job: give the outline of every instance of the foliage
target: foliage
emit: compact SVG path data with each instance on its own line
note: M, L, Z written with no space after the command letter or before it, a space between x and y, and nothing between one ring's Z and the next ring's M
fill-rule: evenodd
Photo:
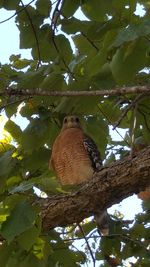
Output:
M34 185L48 194L56 194L60 192L60 186L54 178L54 174L48 171L48 163L53 142L59 131L63 117L69 113L80 115L85 131L96 141L105 164L124 156L131 150L136 151L150 144L150 98L146 95L131 95L96 97L53 97L30 95L24 97L16 94L21 90L27 89L28 93L37 91L95 90L110 89L121 86L149 85L150 81L149 71L150 57L150 24L149 1L143 0L119 0L92 0L75 0L71 1L67 0L58 1L42 0L32 1L25 6L22 1L0 0L0 7L14 12L15 22L20 34L20 41L19 45L21 49L31 49L31 59L26 59L18 55L10 55L10 63L0 65L0 103L1 115L4 116L4 111L8 119L0 144L0 233L2 240L0 247L0 261L2 267L29 267L80 266L89 261L90 255L86 246L84 251L75 247L74 239L82 237L81 231L73 226L67 228L53 229L46 234L42 232L42 225L39 208L31 205L36 197ZM143 213L136 216L133 226L125 224L123 220L116 216L111 219L110 228L110 236L101 238L94 232L95 224L87 219L82 225L97 261L104 260L99 266L110 266L109 255L113 255L121 266L126 266L125 261L134 255L136 261L131 266L150 267L148 244L150 237L150 231L148 227L149 213L148 215L149 206L145 204ZM111 126L123 129L126 133L124 137L117 136L115 142L112 138L110 130ZM15 115L20 116L20 127L14 120ZM13 95L4 94L9 89L13 89ZM138 5L143 11L142 17L137 11ZM22 127L27 118L26 128Z

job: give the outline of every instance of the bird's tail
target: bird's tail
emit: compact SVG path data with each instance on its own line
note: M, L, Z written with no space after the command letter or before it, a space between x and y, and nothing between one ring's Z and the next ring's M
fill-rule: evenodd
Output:
M97 226L99 234L105 236L107 236L109 233L109 216L107 212L107 210L103 211L101 211L97 212L94 216Z

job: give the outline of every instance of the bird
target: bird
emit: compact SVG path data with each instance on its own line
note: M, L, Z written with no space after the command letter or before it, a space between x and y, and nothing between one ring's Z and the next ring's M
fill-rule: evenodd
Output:
M101 156L96 144L91 137L84 133L83 129L80 122L79 117L73 115L69 115L64 118L63 122L62 127L59 134L56 138L53 144L52 149L51 156L49 164L49 169L55 171L57 177L62 185L76 185L89 180L92 179L94 173L99 171L102 167L102 163ZM107 211L100 211L95 214L95 218L99 233L103 235L108 235L108 216Z
M150 198L150 187L147 187L146 190L142 191L139 193L138 194L138 198L139 198L144 201L148 201Z

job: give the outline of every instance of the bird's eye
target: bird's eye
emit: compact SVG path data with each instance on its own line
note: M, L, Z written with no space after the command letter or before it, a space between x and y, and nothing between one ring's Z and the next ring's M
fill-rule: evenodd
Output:
M77 116L75 120L77 121L75 122L79 122L79 118Z
M64 121L64 123L67 123L67 118L65 118Z

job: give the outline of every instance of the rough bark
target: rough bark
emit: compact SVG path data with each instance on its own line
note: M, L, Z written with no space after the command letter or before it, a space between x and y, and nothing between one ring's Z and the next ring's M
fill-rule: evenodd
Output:
M70 224L79 222L88 217L98 210L102 210L108 208L114 204L118 203L125 198L146 188L146 186L150 185L150 146L145 149L141 151L132 158L129 156L122 160L116 162L108 166L103 168L100 172L96 173L90 181L81 185L81 187L75 192L71 193L68 195L61 195L52 197L45 199L40 199L38 202L40 203L42 211L43 229L46 230L58 226L65 226Z
M62 91L58 89L56 92L56 90L52 91L48 88L44 90L38 89L33 90L29 89L25 89L15 90L11 88L7 87L5 91L0 92L0 96L10 96L14 95L19 96L51 96L60 97L67 96L65 97L76 96L103 96L107 95L109 96L116 95L135 94L150 94L150 87L148 86L133 86L131 87L126 87L110 89L106 90L107 89L93 90L88 90L84 91L79 89L79 87L77 91Z

